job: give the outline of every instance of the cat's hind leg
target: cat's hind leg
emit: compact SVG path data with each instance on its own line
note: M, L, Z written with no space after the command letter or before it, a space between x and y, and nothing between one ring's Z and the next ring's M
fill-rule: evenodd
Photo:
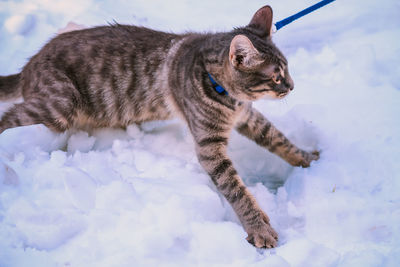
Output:
M79 103L80 95L73 82L66 74L57 70L45 70L41 72L33 72L28 69L22 86L25 88L22 93L24 98L24 102L16 104L3 114L0 123L0 133L9 128L37 124L43 124L52 130L58 132L63 132L72 126L76 117L78 107Z
M5 112L0 121L0 133L9 128L37 124L43 124L52 130L58 132L62 132L68 129L72 124L74 113L74 109L71 104L64 100L60 99L53 99L35 98L15 105Z

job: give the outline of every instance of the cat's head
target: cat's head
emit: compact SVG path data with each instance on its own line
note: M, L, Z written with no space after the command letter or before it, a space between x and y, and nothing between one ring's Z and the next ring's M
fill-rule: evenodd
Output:
M272 9L268 6L264 6L256 12L252 19L247 27L236 30L229 49L229 59L225 70L227 77L230 81L228 87L232 95L238 99L251 101L266 97L278 99L286 96L293 89L294 85L288 71L288 64L286 59L276 46L273 43L271 39L272 15Z

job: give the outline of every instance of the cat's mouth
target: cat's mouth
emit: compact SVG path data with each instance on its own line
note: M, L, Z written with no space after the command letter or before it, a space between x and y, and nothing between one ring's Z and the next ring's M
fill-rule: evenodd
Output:
M263 93L270 92L270 94L273 93L272 95L279 99L284 98L287 94L288 96L289 90L288 91L279 93L271 89L264 88L262 89L249 89L250 92L255 93Z
M285 92L284 92L277 95L279 99L280 98L284 98L287 94L288 96L289 91Z
M253 89L249 89L250 92L257 93L266 92L273 91L270 89L259 89L255 90Z

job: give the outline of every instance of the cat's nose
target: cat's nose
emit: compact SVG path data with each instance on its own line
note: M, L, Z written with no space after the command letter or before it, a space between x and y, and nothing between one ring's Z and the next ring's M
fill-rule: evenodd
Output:
M294 85L293 82L289 81L285 81L284 84L289 91L292 91L294 89Z

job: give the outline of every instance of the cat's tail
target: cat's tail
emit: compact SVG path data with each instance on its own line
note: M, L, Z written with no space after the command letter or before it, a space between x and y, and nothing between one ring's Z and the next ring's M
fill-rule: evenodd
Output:
M0 100L7 100L17 98L21 96L22 94L21 86L19 86L20 78L20 74L21 73L7 76L0 76Z

